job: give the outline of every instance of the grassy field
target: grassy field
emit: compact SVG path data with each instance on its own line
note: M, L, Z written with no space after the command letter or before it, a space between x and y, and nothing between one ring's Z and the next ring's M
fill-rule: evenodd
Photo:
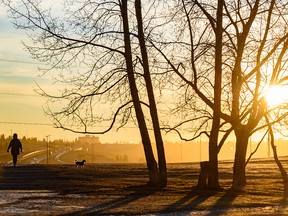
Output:
M256 160L247 165L247 186L244 192L236 193L230 191L232 180L232 171L233 163L224 161L219 164L220 172L220 183L224 190L219 192L198 191L192 188L198 183L199 163L179 164L168 164L168 186L160 191L144 185L147 181L147 170L145 164L88 164L83 167L77 167L73 165L28 165L22 164L14 168L3 163L0 167L0 215L235 215L288 215L288 202L283 193L283 185L279 171L273 160ZM288 166L287 160L282 160L284 166Z

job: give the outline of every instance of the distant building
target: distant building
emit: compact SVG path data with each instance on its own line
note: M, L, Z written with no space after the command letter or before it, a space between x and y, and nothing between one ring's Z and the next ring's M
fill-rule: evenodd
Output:
M100 142L99 137L92 136L88 135L87 135L83 137L78 137L78 142L82 144L100 144Z

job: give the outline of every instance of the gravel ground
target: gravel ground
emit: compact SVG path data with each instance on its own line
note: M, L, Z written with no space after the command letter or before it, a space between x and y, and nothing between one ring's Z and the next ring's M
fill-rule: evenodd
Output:
M233 163L224 161L219 164L220 172L220 183L223 188L220 192L197 191L193 188L197 183L199 171L199 164L192 163L186 164L168 164L168 186L160 191L144 185L147 181L147 170L145 164L88 164L83 167L77 167L73 165L28 165L22 164L14 168L5 164L0 165L0 215L129 215L235 215L288 215L288 202L283 193L283 186L279 171L273 160L260 160L251 162L247 167L247 185L244 192L237 194L229 191L232 181L232 171ZM283 160L284 165L288 167L288 162Z

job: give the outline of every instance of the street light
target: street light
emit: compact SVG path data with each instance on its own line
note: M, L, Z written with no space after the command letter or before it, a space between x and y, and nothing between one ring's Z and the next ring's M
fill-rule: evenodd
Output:
M47 147L47 164L49 164L49 137L52 135L46 135Z

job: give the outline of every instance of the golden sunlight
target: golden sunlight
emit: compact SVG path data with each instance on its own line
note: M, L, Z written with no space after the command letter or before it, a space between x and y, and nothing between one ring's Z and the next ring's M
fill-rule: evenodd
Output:
M273 85L275 86L270 86L267 90L265 94L265 96L268 106L273 107L277 106L283 103L288 102L288 86L287 86Z

